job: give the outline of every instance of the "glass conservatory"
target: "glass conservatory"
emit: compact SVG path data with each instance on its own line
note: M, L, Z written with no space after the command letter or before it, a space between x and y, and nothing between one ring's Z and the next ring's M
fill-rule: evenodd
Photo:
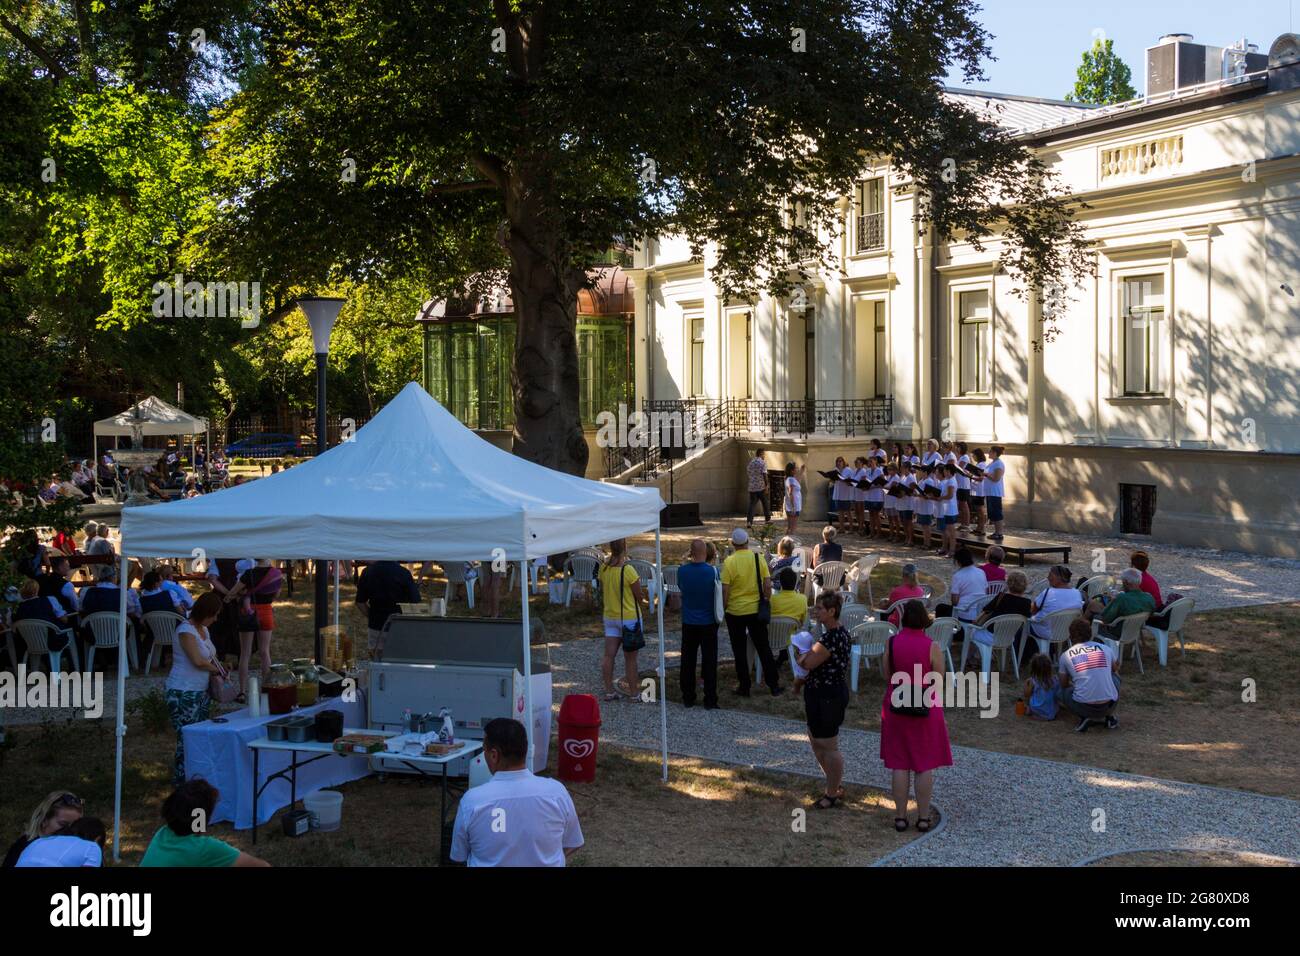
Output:
M503 289L473 301L439 300L426 303L417 318L423 328L424 387L465 425L479 430L507 430L514 426L511 374L516 324L509 289ZM579 368L580 412L584 426L594 428L597 414L604 410L617 411L619 403L631 403L633 387L632 329L634 311L631 282L619 266L600 267L594 287L578 294L576 330Z

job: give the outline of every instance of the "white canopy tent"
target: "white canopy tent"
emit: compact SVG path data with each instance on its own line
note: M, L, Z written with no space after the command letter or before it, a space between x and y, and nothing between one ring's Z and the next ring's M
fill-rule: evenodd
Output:
M98 439L102 436L142 438L156 436L184 436L207 435L209 422L204 418L191 415L152 395L139 401L122 413L94 423L95 465L98 466Z
M417 384L412 382L350 439L291 470L213 494L159 505L124 509L121 530L122 557L162 557L197 554L207 557L265 557L314 560L491 560L494 555L519 564L522 601L522 632L529 756L532 760L532 700L527 585L529 560L653 530L656 535L656 567L661 567L659 516L664 504L657 490L594 482L524 461L482 439L452 416ZM120 834L121 766L124 735L125 670L118 666L117 774L115 798L115 858ZM120 640L126 641L127 560L121 562ZM667 779L666 694L659 694L663 775ZM658 601L659 679L665 679L662 600Z

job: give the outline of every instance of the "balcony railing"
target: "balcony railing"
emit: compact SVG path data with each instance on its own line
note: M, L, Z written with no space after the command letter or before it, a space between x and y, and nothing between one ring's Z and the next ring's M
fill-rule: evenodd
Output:
M857 229L856 252L876 251L884 248L884 212L873 212L857 216Z
M722 437L763 430L772 435L840 434L851 437L879 434L892 425L893 405L891 397L867 399L817 400L691 399L643 402L643 410L648 417L649 441L637 446L606 446L605 451L606 476L612 477L638 465L644 478L653 478L668 466L656 436L655 421L664 426L680 422L691 437L687 439L705 447Z

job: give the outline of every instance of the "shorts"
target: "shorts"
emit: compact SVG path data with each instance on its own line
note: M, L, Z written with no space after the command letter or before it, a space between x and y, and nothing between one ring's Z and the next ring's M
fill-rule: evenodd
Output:
M866 501L865 506L866 510L870 512L880 512L883 508L883 502L879 501Z
M625 621L621 621L610 619L603 619L604 627L604 636L611 639L616 638L621 640L624 626L634 626L637 622L637 618Z
M256 604L252 606L257 630L269 632L274 630L274 617L273 606L270 604Z
M959 488L956 492L957 501L969 501L971 497L970 489L963 489Z
M849 691L846 684L840 684L838 687L814 690L810 685L804 685L804 697L806 718L810 736L816 739L828 739L837 737L840 727L843 723L849 698Z
M897 505L895 501L887 499L883 504L885 512L892 514L896 514L898 511Z
M934 520L934 526L939 530L946 528L950 522L948 515L937 515Z
M928 526L934 523L933 516L926 514L922 514L915 517L915 522L922 526Z
M909 509L899 508L898 513L901 520L906 521L912 521L914 512Z
M242 609L237 612L238 630L241 633L250 633L259 629L259 625L256 611L251 611L246 614Z
M983 510L985 499L983 496L979 496L971 495L969 500L970 504L970 508L972 512L977 512Z
M785 514L791 517L796 517L800 514L800 510L794 510L786 509Z
M986 504L989 521L1002 521L1003 517L1002 496L986 496Z

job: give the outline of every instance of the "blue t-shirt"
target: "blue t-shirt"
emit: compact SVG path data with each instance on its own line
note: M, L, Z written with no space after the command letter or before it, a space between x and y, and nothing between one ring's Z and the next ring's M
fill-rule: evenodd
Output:
M705 562L681 564L678 573L678 584L682 600L682 620L683 624L704 625L715 623L715 591L718 574L714 567Z

